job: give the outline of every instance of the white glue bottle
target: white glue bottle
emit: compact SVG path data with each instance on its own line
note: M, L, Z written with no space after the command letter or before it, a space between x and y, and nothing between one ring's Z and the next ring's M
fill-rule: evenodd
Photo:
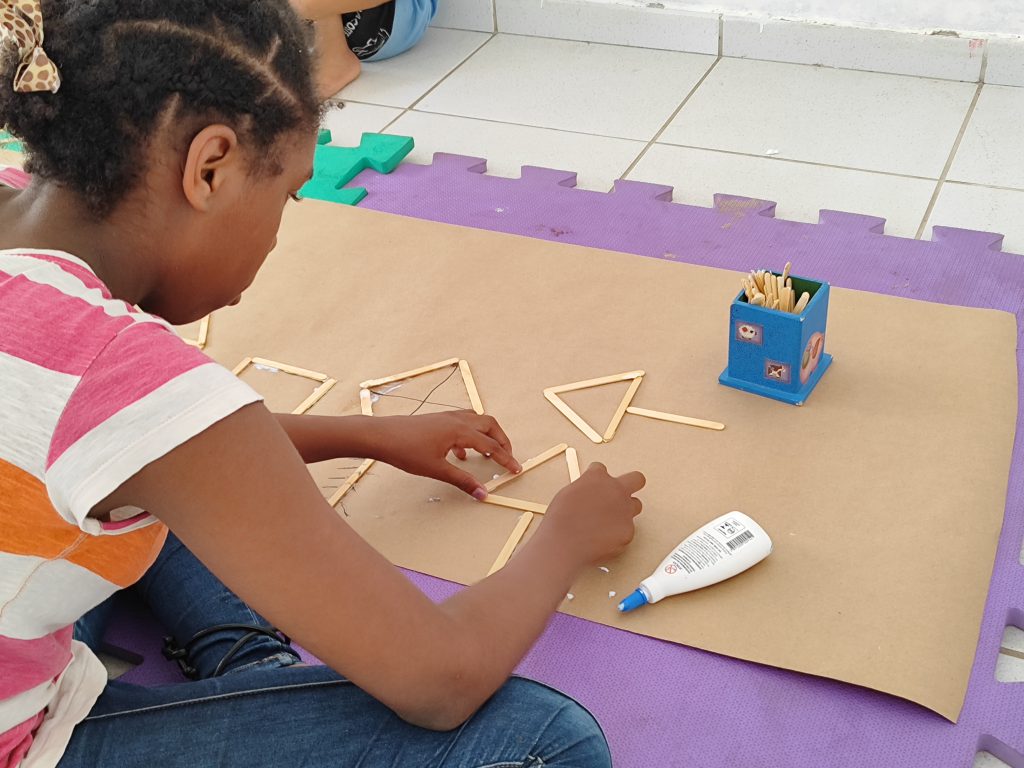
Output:
M696 531L677 546L662 562L654 573L642 581L639 587L617 606L621 612L630 611L648 603L655 603L666 597L699 589L722 581L738 574L758 563L770 554L773 546L770 537L756 522L742 512L734 511L715 519Z

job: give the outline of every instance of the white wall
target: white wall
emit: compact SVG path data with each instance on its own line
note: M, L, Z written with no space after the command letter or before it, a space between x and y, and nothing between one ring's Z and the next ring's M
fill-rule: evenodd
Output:
M950 30L960 33L976 33L1000 35L1024 35L1024 0L847 0L721 0L717 3L686 0L657 0L665 8L718 13L866 26L915 31ZM610 3L641 6L653 5L655 0L584 0L593 3Z

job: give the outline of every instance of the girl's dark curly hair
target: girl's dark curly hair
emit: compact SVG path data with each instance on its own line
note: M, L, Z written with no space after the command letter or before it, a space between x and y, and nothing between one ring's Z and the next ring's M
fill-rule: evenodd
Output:
M176 128L183 152L197 132L213 121L230 125L249 149L257 172L281 172L273 150L278 137L294 129L315 130L319 109L311 77L306 29L285 0L43 0L45 50L58 67L63 82L58 93L14 93L13 82L19 59L13 45L0 49L0 123L27 145L27 171L77 192L94 215L107 216L144 175L144 156L152 137L163 128Z

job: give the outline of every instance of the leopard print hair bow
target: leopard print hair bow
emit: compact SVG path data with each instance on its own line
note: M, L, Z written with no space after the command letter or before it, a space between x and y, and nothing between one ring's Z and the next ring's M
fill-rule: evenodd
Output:
M14 90L21 93L50 91L56 93L62 83L57 68L44 51L43 19L39 0L0 0L0 46L13 42L20 58L20 63L15 75Z

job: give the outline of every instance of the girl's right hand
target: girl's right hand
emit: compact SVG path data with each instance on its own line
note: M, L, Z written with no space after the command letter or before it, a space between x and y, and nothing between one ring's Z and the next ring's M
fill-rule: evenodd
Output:
M617 477L610 476L604 464L592 463L579 479L562 489L550 504L543 524L537 535L543 531L560 539L562 549L582 565L588 565L610 559L621 553L632 540L635 532L634 518L642 511L642 502L633 496L646 485L644 474L636 471Z

